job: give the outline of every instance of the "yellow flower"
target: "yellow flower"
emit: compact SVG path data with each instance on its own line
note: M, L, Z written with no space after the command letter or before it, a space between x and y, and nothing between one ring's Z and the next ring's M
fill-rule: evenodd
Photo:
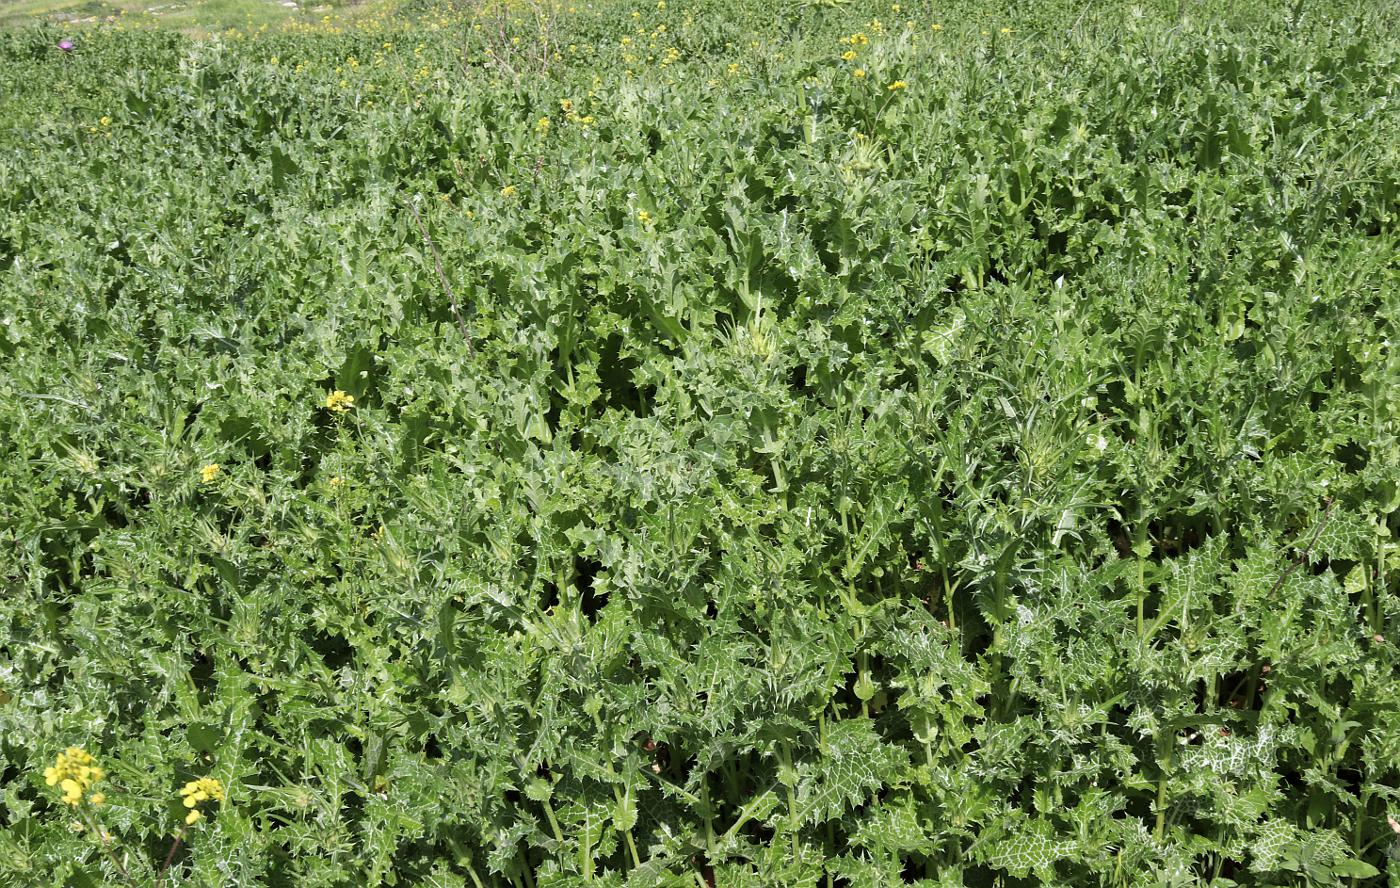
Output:
M202 483L208 484L212 482L219 474L221 470L221 465L212 463L204 466L200 472Z
M896 80L890 84L887 88L890 91L897 91L907 89L907 83L902 80Z
M512 185L505 185L500 191L500 196L508 198L515 194L517 190L516 186Z
M644 225L648 225L652 222L652 217L647 210L641 209L643 210L638 210L637 216L640 222Z
M547 132L551 126L549 117L542 117L537 121L536 130L541 133Z
M75 808L80 805L86 792L105 777L105 771L97 765L93 757L80 747L69 747L57 756L54 765L44 770L46 785L59 787L62 801ZM88 800L95 806L105 801L105 796L97 792Z
M203 816L197 806L206 801L222 802L225 797L223 785L215 778L203 777L187 782L180 792L182 799L183 805L190 810L185 819L186 825L192 825Z
M853 46L860 46L867 45L869 42L867 35L862 32L858 32L851 35L847 40L848 43Z
M842 54L841 58L846 61L851 61L855 59L857 54L852 50L848 50Z
M939 23L935 23L931 26L931 30L935 32L941 31L943 26Z
M1011 33L1011 29L1008 27L1002 27L999 33L1003 34L1003 35Z
M79 804L81 800L83 788L76 780L69 778L61 781L59 785L62 793L62 798L64 802L70 805L75 806Z
M326 396L324 408L334 413L344 413L351 409L353 405L354 398L343 391L339 390L335 390Z
M864 78L866 75L865 69L858 68L853 71L853 76L859 79Z
M111 118L105 115L100 118L99 122L100 126L105 127L109 126L111 122Z
M560 104L561 110L567 114L573 112L573 102L568 99L561 99Z
M90 794L88 801L94 807L101 807L105 802L105 794L101 792Z

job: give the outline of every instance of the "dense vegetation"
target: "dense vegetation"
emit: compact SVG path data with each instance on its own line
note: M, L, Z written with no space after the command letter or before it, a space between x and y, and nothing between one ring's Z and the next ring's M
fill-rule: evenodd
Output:
M1400 721L1400 243L1400 21L1389 3L820 3L596 2L551 10L528 4L193 38L163 31L20 29L0 38L0 882L22 885L151 885L179 834L164 884L510 886L1400 885Z

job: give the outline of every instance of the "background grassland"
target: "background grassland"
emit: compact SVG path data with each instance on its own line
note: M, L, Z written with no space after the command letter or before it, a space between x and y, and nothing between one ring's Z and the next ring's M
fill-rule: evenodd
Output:
M389 13L192 37L164 29L36 27L0 33L0 862L3 885L103 885L122 878L41 777L59 749L82 744L108 768L101 820L137 884L149 884L183 813L176 789L209 774L229 789L176 853L169 884L516 886L1396 885L1400 807L1400 448L1399 33L1393 3L1251 4L1114 4L666 2ZM337 388L355 399L343 416L323 407Z
M82 28L106 24L122 30L130 28L174 28L194 34L205 34L229 29L250 30L272 27L320 22L328 16L336 23L351 18L382 13L399 4L366 0L309 0L289 9L279 0L109 0L0 0L0 27L20 27L41 22Z

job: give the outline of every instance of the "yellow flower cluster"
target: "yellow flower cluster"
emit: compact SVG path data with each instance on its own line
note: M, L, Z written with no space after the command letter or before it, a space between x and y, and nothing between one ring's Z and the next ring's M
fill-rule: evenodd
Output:
M887 88L890 91L899 91L907 88L907 83L902 80L896 80L890 84Z
M208 484L214 481L221 472L221 465L212 463L203 466L200 472L202 483Z
M324 406L329 411L335 413L344 413L351 409L355 398L340 390L336 390L327 395Z
M105 772L90 754L78 747L71 747L58 754L54 765L45 769L44 774L47 785L60 787L63 802L74 807L80 806L86 794L88 803L95 807L101 806L105 800L104 794L97 792L88 794L88 790L105 777Z
M864 32L858 32L849 36L846 40L847 43L852 46L863 46L869 44L869 38Z
M203 816L197 806L201 803L207 801L223 802L225 796L223 785L215 778L204 777L189 782L180 790L180 794L183 798L183 806L190 809L185 819L186 825L193 825Z

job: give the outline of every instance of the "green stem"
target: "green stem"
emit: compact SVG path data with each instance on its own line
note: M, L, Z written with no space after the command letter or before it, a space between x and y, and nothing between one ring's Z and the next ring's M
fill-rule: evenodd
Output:
M1373 633L1382 634L1384 630L1380 604L1386 595L1388 590L1386 579L1386 552L1385 548L1386 538L1383 532L1386 520L1382 518L1380 524L1377 528L1376 544L1377 554L1376 593L1374 597L1371 624Z
M944 595L948 612L948 628L956 631L957 625L954 592L955 594L955 590L950 583L946 561L941 567L942 576L944 588Z
M1145 629L1144 617L1145 613L1145 602L1147 591L1145 580L1145 570L1146 558L1140 553L1146 544L1146 526L1145 519L1140 515L1137 529L1135 533L1136 538L1134 546L1137 556L1137 591L1136 614L1136 627L1140 638L1144 637Z
M739 816L721 838L721 844L731 840L742 826L752 819L754 810L762 804L767 802L768 798L772 795L777 784L776 782L767 788L764 792L757 795L746 805L740 810Z
M795 782L784 782L787 803L789 828L791 832L792 851L794 860L800 863L802 858L798 832L798 825ZM785 743L780 748L780 763L782 767L789 775L793 774L791 755Z
M102 831L89 811L84 810L81 815L87 826L109 860L121 875L132 885L136 884L133 878L125 867L116 857L112 850L104 843ZM184 832L183 828L175 840L177 845ZM173 857L174 847L172 845L171 857ZM159 885L159 877L155 884ZM170 862L167 858L167 868ZM160 876L164 875L163 868Z
M561 847L565 844L561 829L558 823L555 812L549 799L544 799L543 805L547 818L554 836Z
M1172 761L1171 737L1167 737L1165 759L1162 764L1158 782L1157 799L1156 805L1157 809L1154 836L1157 843L1161 844L1164 839L1166 812L1166 803L1167 783Z
M704 819L705 845L707 853L713 851L715 838L713 824L714 820L713 809L710 800L707 777L701 781L700 789L701 807Z

